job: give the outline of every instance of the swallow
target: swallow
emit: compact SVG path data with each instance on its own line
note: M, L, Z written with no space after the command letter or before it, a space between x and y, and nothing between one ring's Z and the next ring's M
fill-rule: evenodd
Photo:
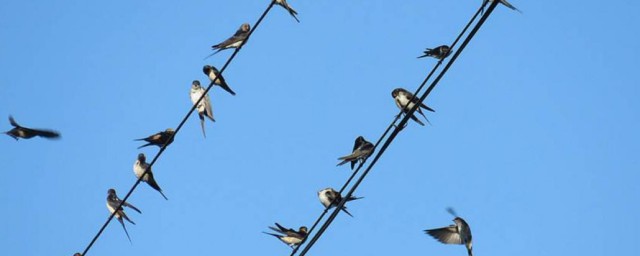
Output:
M165 199L165 201L169 199L163 194L162 190L155 180L151 169L149 165L146 161L146 157L143 153L139 153L137 159L134 164L133 167L134 173L138 179L142 176L146 169L149 168L148 172L147 173L142 180L148 184L154 189L158 191Z
M203 73L208 76L209 80L214 82L214 84L219 86L226 91L233 95L237 95L236 94L229 86L226 82L223 76L221 76L219 70L215 67L209 65L205 65L203 68Z
M204 125L204 116L208 117L212 122L215 122L213 115L212 107L208 93L199 103L198 101L205 91L205 89L201 87L199 80L194 80L190 91L190 95L192 103L194 104L198 103L197 105L197 109L201 123L201 126L204 137L206 138L206 135Z
M168 146L173 142L174 138L175 131L171 128L169 128L164 131L162 131L145 138L137 139L134 141L140 141L145 140L143 141L149 142L137 148L139 149L148 146L153 145L157 146L161 148L162 146L166 144Z
M300 22L298 18L296 16L298 13L285 1L287 0L276 0L275 3L276 4L281 6L287 10L290 14L298 23Z
M222 42L218 44L211 46L212 50L217 50L205 58L205 59L210 57L214 55L223 50L231 48L240 48L246 41L249 35L250 29L250 24L244 22L240 27L233 36Z
M364 163L369 156L375 151L374 146L371 142L367 141L361 136L358 136L355 141L352 153L349 155L338 158L338 159L343 161L337 164L337 166L343 165L348 162L351 162L351 169L353 170L356 163L360 161Z
M28 128L21 126L16 122L12 116L9 116L10 123L14 128L4 133L14 138L17 141L19 138L28 139L32 138L36 136L42 137L50 139L56 139L60 137L60 135L57 131L42 129L36 129Z
M429 57L433 57L437 59L441 60L449 56L451 52L451 50L449 46L445 45L442 45L435 48L428 48L424 51L424 55L417 57L418 58Z
M129 222L135 225L135 223L128 218L123 209L123 207L118 208L121 202L122 202L122 206L128 207L140 213L142 212L132 205L126 202L121 201L116 194L115 189L111 188L108 191L107 202L106 204L108 209L113 215L114 211L115 213L114 217L120 222L123 227L126 234L131 243L131 240L124 223L123 218Z
M318 196L323 206L328 209L334 207L336 207L342 200L343 199L341 195L337 191L332 188L328 188L318 191ZM351 196L345 201L349 202L355 200L363 198L361 197L357 197ZM345 205L341 209L341 210L350 216L353 217L353 215L348 212Z
M82 256L82 254L80 253L76 253L72 256Z
M457 216L452 208L448 208L447 211L455 217L452 221L456 224L436 229L425 230L423 231L436 239L440 242L444 244L464 244L466 247L468 252L468 256L472 256L472 236L470 228L466 221L460 217Z
M392 96L395 100L396 105L402 110L402 112L406 114L411 109L412 109L419 100L418 98L408 91L402 88L397 88L392 91ZM420 107L416 109L416 112L420 113L426 120L430 125L430 123L427 118L422 111L421 108L423 108L429 111L434 112L434 110L422 103L420 103ZM410 118L419 124L423 126L426 125L418 119L414 114Z
M276 234L264 232L263 233L274 236L286 244L293 248L299 246L306 237L308 231L306 226L301 226L298 231L290 228L286 228L275 222L276 228L270 226L269 228L274 231L275 231L281 234Z
M499 0L499 4L500 3L511 9L520 13L522 13L522 11L521 11L511 4L505 0ZM483 5L488 2L493 2L493 0L483 0ZM481 11L481 15L482 15L484 11L484 7Z

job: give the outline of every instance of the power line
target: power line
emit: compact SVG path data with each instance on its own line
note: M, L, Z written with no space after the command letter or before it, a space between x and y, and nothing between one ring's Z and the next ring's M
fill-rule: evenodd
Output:
M275 3L275 0L273 0L259 18L251 29L247 37L244 41L242 45L235 49L231 56L227 60L223 67L219 70L218 76L222 78L222 74L244 45L249 39ZM136 181L116 209L121 209L123 205L139 184L143 178L166 149L167 144L164 144L149 164L149 166ZM180 130L197 107L214 85L214 80L213 80L195 104L193 105L179 124L171 136L168 141L171 141ZM81 255L85 256L90 249L100 236L118 211L116 210L109 217L85 249Z
M485 2L481 7L469 21L466 25L461 32L450 46L450 50L453 50L455 46L462 37L473 22L482 11L482 10L486 4ZM311 234L315 228L319 223L331 207L326 207L321 214L316 220L307 233L307 237L303 240L302 244L292 250L290 256L294 255L305 241L309 234ZM394 126L397 121L402 115L403 111L401 109L400 112L394 119L379 138L375 144L374 149L378 147L378 146ZM444 58L440 60L435 65L419 87L414 93L416 96L442 63L444 60ZM346 188L357 174L361 168L366 163L362 161L341 188L338 193L341 194Z
M490 15L500 1L493 1L486 12L466 38L458 51L457 50L444 68L419 99L417 104L406 113L404 117L389 136L369 165L348 192L338 204L335 209L316 234L312 238L299 255L300 256L304 256L308 251L322 235L335 218L345 204L347 200L357 188L388 147L406 124L415 111L420 107L420 105L435 87L466 46L475 35L479 29ZM477 16L483 9L487 3L485 2L467 25L460 35L464 34L465 31ZM419 91L426 83L431 74L429 75L420 86L417 91ZM390 129L389 127L381 138L381 140ZM398 115L390 127L393 125L400 115ZM462 36L460 36L455 40L457 41ZM358 168L362 167L362 163ZM347 181L350 182L351 178ZM376 143L376 149L378 144ZM441 61L437 64L439 65Z

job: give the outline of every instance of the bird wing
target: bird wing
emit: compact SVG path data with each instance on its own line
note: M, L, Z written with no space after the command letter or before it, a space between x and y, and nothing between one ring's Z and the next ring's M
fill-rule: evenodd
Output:
M463 244L463 242L460 236L457 232L457 229L455 225L449 225L451 226L436 229L426 230L424 231L428 234L442 243L447 244Z

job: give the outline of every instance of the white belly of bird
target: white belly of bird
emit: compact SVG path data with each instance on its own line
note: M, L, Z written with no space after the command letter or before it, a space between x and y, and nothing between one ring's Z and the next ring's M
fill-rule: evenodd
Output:
M232 47L236 48L240 46L242 44L243 40L239 41L238 41L234 43L229 45L227 48L231 48Z
M295 245L300 244L302 240L301 239L296 237L285 236L279 239L283 240L282 241L290 245Z
M331 203L329 199L326 195L325 191L321 191L319 195L319 198L321 202L324 207L328 207Z

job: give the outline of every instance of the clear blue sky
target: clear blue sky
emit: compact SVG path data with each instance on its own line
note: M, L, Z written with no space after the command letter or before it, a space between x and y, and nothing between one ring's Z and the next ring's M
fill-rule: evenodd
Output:
M525 13L519 14L500 5L426 102L438 112L428 115L433 126L421 127L412 123L400 135L355 194L366 198L347 204L354 218L341 214L309 255L465 255L465 247L440 244L421 231L453 223L444 208L452 206L472 225L475 255L640 255L637 244L640 210L638 203L640 106L638 84L639 50L637 1L510 1ZM347 166L335 167L336 158L351 151L353 141L359 134L374 141L398 112L389 93L398 86L414 90L437 61L416 58L427 47L451 43L482 1L303 1L289 0L299 13L299 25L280 7L272 10L224 75L237 97L214 87L211 95L216 123L206 122L207 138L203 139L196 114L192 115L173 143L154 167L155 177L170 201L142 183L130 199L144 214L127 211L137 225L127 225L134 244L129 244L120 225L113 221L88 255L287 255L291 249L272 237L260 233L276 221L288 226L311 225L323 209L315 193L326 187L339 188L351 173ZM64 138L55 142L38 138L16 142L8 136L0 137L2 157L0 246L6 255L68 255L83 250L108 216L105 201L108 188L114 187L122 198L135 180L131 166L141 151L151 158L159 151L152 146L138 151L136 139L177 125L191 105L188 92L192 79L207 80L200 70L205 63L220 67L231 53L227 50L205 61L211 45L229 37L244 22L254 23L269 1L60 1L5 1L0 11L0 131L10 130L6 116L12 114L24 126L58 129Z

